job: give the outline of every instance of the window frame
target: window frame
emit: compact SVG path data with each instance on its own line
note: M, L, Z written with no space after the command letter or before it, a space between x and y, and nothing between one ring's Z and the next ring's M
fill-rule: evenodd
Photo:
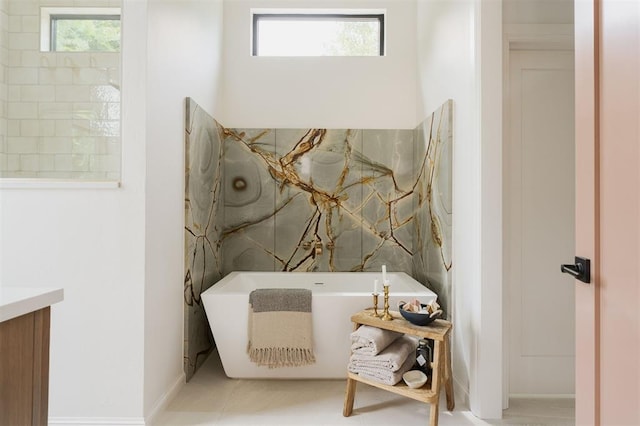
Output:
M386 12L378 12L368 13L363 11L362 13L329 13L325 12L295 13L279 12L275 13L267 12L252 12L252 38L251 55L254 57L261 57L258 53L258 37L259 39L258 22L261 19L289 19L297 21L306 19L311 20L345 18L360 18L377 20L379 24L379 36L378 57L385 56L385 24ZM291 56L294 57L302 57L300 56Z
M60 19L71 20L122 20L121 13L121 8L115 7L41 7L41 16L40 51L45 52L74 53L81 53L85 52L75 52L59 51L55 49L56 35L55 31L56 29L55 21ZM110 51L108 53L117 53Z

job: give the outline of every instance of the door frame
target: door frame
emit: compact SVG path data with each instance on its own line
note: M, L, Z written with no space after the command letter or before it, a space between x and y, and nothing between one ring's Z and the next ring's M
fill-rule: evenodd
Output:
M574 2L576 81L576 119L575 138L579 148L576 152L576 178L582 181L576 185L576 230L586 230L586 232L576 232L576 254L592 259L591 284L583 284L576 282L576 353L581 356L576 358L576 425L600 425L600 398L598 394L600 373L599 356L600 335L599 244L599 163L600 113L599 109L600 95L600 46L602 41L600 33L600 13L601 3L597 0Z
M510 94L509 88L510 58L512 50L572 50L574 46L574 26L570 24L513 24L504 26L503 39L503 103L502 172L503 221L502 226L503 247L502 260L502 275L503 279L502 286L502 319L503 323L502 344L502 373L503 382L502 403L503 409L507 409L509 405L509 327L508 314L509 310L508 303L509 287L507 278L509 274L509 264L506 260L509 245L508 218L508 194L505 187L509 177L508 169L509 165L509 130L510 120L508 104Z

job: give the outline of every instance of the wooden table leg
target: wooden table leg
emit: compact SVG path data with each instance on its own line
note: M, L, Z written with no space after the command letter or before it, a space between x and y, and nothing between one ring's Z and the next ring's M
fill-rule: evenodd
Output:
M343 416L346 417L350 416L352 414L354 402L356 387L357 382L351 378L347 378L347 384L343 412Z
M432 379L431 390L435 393L436 397L435 401L431 403L430 414L430 426L438 426L439 404L439 398L442 381L444 374L444 370L442 363L444 355L444 351L445 347L444 342L436 340L434 342L434 358L432 372Z
M432 426L436 426L438 425L439 411L439 406L438 402L435 402L431 404L430 411L430 421L429 425Z
M343 416L346 417L350 416L352 414L354 402L357 381L347 377L347 385L345 394L345 398L343 412ZM356 331L361 325L361 324L354 322L353 325L353 330Z
M444 342L444 372L444 381L446 398L447 404L447 408L449 411L453 411L455 407L455 402L454 393L452 372L451 363L451 355L450 336L446 335Z

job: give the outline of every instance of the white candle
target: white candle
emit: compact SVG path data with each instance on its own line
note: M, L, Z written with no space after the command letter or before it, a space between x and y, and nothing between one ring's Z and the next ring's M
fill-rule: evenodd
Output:
M378 281L376 278L374 281L374 294L378 294Z
M382 277L383 285L386 285L387 280L386 277L386 265L382 265Z

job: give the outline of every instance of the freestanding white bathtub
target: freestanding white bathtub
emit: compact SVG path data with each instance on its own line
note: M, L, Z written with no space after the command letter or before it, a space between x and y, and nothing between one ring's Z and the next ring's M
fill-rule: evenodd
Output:
M205 309L226 375L232 378L266 378L289 379L316 378L345 378L350 349L349 335L352 331L351 315L372 305L373 279L381 279L381 274L376 272L232 272L201 294ZM275 368L259 367L251 362L246 352L248 333L248 306L249 294L252 290L261 288L307 288L312 290L313 343L316 363L308 366ZM390 310L397 310L398 301L416 298L423 303L428 303L436 298L436 294L431 291L405 273L390 272L386 275L390 283ZM379 311L383 308L382 284L380 284Z

